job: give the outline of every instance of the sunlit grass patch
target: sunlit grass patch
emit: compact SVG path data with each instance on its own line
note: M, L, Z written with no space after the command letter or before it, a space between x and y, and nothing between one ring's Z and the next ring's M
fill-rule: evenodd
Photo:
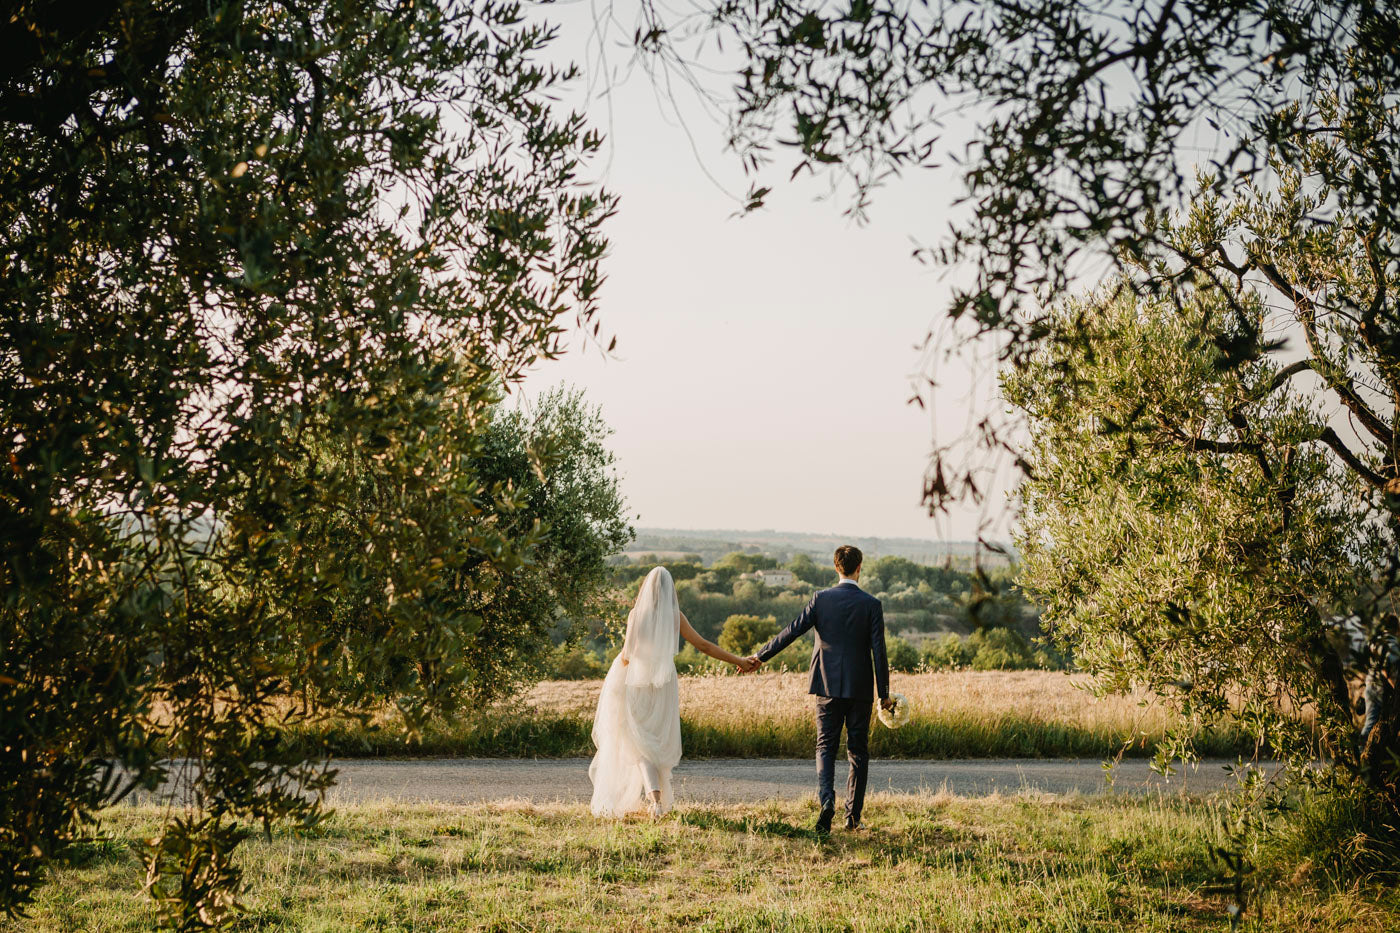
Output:
M510 802L468 806L372 805L343 808L312 833L281 828L247 842L240 856L249 883L237 929L262 931L729 930L741 931L1218 930L1226 928L1224 898L1206 892L1220 877L1208 854L1213 831L1211 802L1185 799L1024 794L973 799L939 795L875 795L868 804L865 831L820 839L811 831L816 805L811 798L746 805L682 806L664 820L595 820L583 806ZM27 922L0 928L41 932L150 930L155 915L140 891L141 869L127 845L156 829L160 810L122 807L104 814L102 856L54 873ZM1398 928L1400 907L1393 893L1278 883L1264 892L1261 929L1367 931Z

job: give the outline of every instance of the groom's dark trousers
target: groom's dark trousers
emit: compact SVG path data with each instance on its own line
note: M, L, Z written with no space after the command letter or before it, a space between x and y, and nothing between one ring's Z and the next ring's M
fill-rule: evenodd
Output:
M817 593L800 615L756 654L766 662L808 629L816 630L809 693L816 695L818 796L823 815L834 811L834 767L843 727L846 731L848 756L851 768L847 789L846 811L849 824L859 824L868 774L868 739L873 697L888 698L889 680L881 602L849 581Z
M872 699L818 697L816 701L816 717L817 731L816 754L819 805L822 811L835 811L834 777L836 756L843 726L846 730L847 752L850 769L848 777L845 809L848 823L859 825L868 776L868 740L872 706Z

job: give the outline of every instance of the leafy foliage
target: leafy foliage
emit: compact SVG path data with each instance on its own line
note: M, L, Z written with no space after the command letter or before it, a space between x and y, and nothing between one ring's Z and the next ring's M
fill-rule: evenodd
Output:
M584 632L586 622L625 620L626 610L611 591L607 558L625 547L632 537L606 440L610 432L599 409L588 405L580 391L561 388L540 395L529 409L501 410L486 433L486 458L480 469L485 481L522 491L523 507L500 518L509 533L525 536L537 528L545 531L544 541L533 549L530 561L500 575L492 586L481 580L466 590L481 602L472 607L484 618L481 631L464 660L490 676L481 678L471 697L477 703L507 695L547 673L549 652L557 637L571 641Z
M778 565L777 560L762 554L752 554L736 551L730 553L715 561L711 568L715 572L731 572L736 575L750 573L760 570L775 569Z
M582 680L601 679L605 677L608 669L602 657L596 652L578 644L562 643L552 649L547 677L552 679L565 680Z
M760 617L749 615L732 615L725 620L719 636L718 643L720 647L742 657L750 655L779 632L779 624L774 616Z
M575 115L555 115L552 90L570 75L538 63L552 31L524 23L514 2L114 2L71 5L35 0L14 6L1 26L8 51L0 71L0 426L6 451L0 502L0 910L18 911L51 860L108 804L164 778L166 757L198 760L189 813L166 824L145 855L166 923L187 929L223 923L240 878L230 855L249 824L289 817L313 824L330 775L286 742L289 726L390 698L415 721L489 688L472 653L492 619L490 606L464 602L469 586L551 587L580 531L559 520L550 483L519 484L489 446L500 393L529 363L557 354L560 336L577 322L591 327L610 198L577 179L598 141ZM346 626L343 597L365 595Z
M902 673L913 673L920 667L921 659L920 652L911 644L902 638L896 636L887 639L887 659L890 670Z
M1007 567L990 573L921 564L900 557L888 556L868 561L862 576L862 586L884 602L887 627L893 632L929 632L1010 626L1032 636L1039 633L1037 613L1014 584L1012 572ZM795 557L785 566L798 578L790 585L779 588L760 585L757 581L738 579L743 567L762 556L738 553L721 556L710 568L693 559L661 562L678 582L677 591L682 609L700 634L716 640L730 615L772 616L778 619L796 617L814 590L836 584L835 569L823 569L805 553ZM622 601L634 599L642 578L657 562L644 556L636 563L614 564L611 574Z
M884 604L889 646L891 663L898 670L973 668L977 670L1024 669L1063 670L1069 666L1068 655L1042 643L1038 612L1013 582L1011 569L1005 568L989 573L922 564L893 555L868 561L862 575L862 587L878 596ZM798 579L782 589L762 586L755 581L738 579L743 567L754 566L764 555L735 552L720 557L707 569L698 559L662 562L678 581L677 592L681 608L699 632L738 654L750 654L807 604L814 589L835 584L835 570L822 568L807 554L798 554L785 565ZM593 650L559 651L552 662L551 678L578 679L603 675L602 656L617 648L603 631L587 642ZM635 598L641 579L658 561L645 554L634 563L615 564L610 571L622 604ZM676 660L680 673L733 672L685 645ZM805 670L809 661L800 647L777 658L769 666L789 670ZM810 632L800 639L810 645ZM965 640L957 631L970 631Z
M576 669L585 657L551 653L557 642L572 643L590 621L597 623L622 615L611 593L607 558L627 544L631 536L606 440L610 431L597 408L588 406L581 392L560 387L543 394L529 408L498 406L486 425L467 428L463 436L474 445L468 468L486 488L514 491L515 507L494 516L497 529L510 540L533 541L528 560L508 568L479 555L462 559L455 574L444 576L434 599L438 611L450 609L474 621L474 636L452 652L453 703L462 698L478 706L511 694L551 671L557 662ZM381 665L365 676L357 667L384 635L383 602L394 599L394 587L381 566L377 575L356 577L328 597L329 624L354 646L338 660L346 684L361 682L374 693L394 695L392 682L373 682L386 673ZM333 550L364 540L359 517L386 511L396 490L384 488L359 452L333 442L331 456L354 462L360 483L337 517L342 526L327 538L326 562L334 560ZM390 667L433 679L419 656L394 657ZM586 675L587 665L561 676Z
M1242 329L1269 330L1267 307L1257 294L1236 294L1228 304L1217 288L1202 286L1185 306L1111 290L1099 298L1066 303L1057 314L1090 340L1060 343L1006 380L1007 395L1028 414L1032 429L1021 538L1025 583L1060 644L1073 647L1082 665L1098 674L1101 689L1122 690L1137 683L1175 699L1189 716L1209 722L1235 717L1276 752L1309 761L1319 749L1296 713L1311 708L1326 751L1358 774L1364 771L1348 691L1346 657L1338 653L1333 613L1350 605L1385 566L1394 544L1389 523L1375 521L1375 499L1362 478L1335 457L1323 437L1330 430L1311 392L1289 381L1289 368L1267 355L1221 366L1221 347ZM1202 232L1215 215L1209 199L1180 236ZM1190 752L1186 741L1163 748L1164 756ZM1202 341L1201 332L1219 334L1221 341ZM1241 321L1231 308L1248 309Z
M796 578L807 584L820 587L831 586L837 578L834 568L820 565L808 554L800 553L793 556L784 567L788 570L793 572Z
M978 629L964 638L956 633L946 633L939 638L926 640L920 653L920 667L932 671L967 669L980 671L1015 670L1068 670L1071 666L1069 656L1042 642L1038 647L1016 630L994 627Z
M1140 278L1171 284L1158 298L1133 298L1125 289L1061 309L1047 328L1053 343L1009 384L1036 429L1026 546L1028 574L1034 591L1062 590L1051 620L1082 627L1089 664L1121 680L1137 672L1159 691L1187 683L1186 704L1207 717L1226 713L1225 693L1243 690L1246 721L1275 748L1307 754L1290 712L1304 705L1317 709L1323 748L1349 773L1400 807L1400 698L1385 661L1395 635L1393 596L1397 582L1396 400L1400 395L1400 330L1388 297L1398 293L1394 232L1361 203L1356 177L1373 172L1384 150L1386 109L1365 96L1321 95L1307 119L1297 105L1280 113L1283 122L1325 120L1326 131L1299 129L1292 148L1271 159L1277 182L1269 188L1245 183L1234 200L1221 199L1209 177L1183 220L1156 223L1156 235L1189 261L1159 262ZM1351 697L1367 674L1378 684L1380 724L1361 745ZM1366 645L1357 651L1334 617L1355 609ZM1156 552L1143 547L1150 527Z

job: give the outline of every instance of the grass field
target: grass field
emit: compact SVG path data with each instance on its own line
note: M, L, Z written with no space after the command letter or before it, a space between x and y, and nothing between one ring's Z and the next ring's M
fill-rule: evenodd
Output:
M281 831L246 842L240 856L248 884L239 931L606 931L683 929L690 931L1226 931L1229 897L1212 891L1223 879L1208 853L1214 827L1210 802L1026 796L975 799L878 795L867 804L867 831L819 841L808 831L815 813L812 799L752 806L684 807L658 822L594 820L582 806L369 806L340 810L311 835ZM128 844L155 832L159 811L120 807L103 819L108 838L87 848L84 865L59 871L42 891L29 919L0 929L51 933L147 931L155 917L140 888L144 875ZM1394 889L1335 888L1305 871L1268 881L1242 929L1373 932L1400 929L1400 898Z
M872 729L872 753L878 757L933 758L1006 757L1107 757L1125 749L1128 756L1151 756L1162 736L1177 721L1170 709L1144 696L1096 698L1080 687L1083 679L1057 671L930 673L892 676L892 690L908 695L915 707L915 719L895 733L877 726ZM557 757L591 755L590 728L601 681L562 681L540 684L520 700L430 727L417 745L410 744L392 716L384 716L369 730L355 724L317 735L328 739L335 755L426 755ZM680 678L683 743L687 757L811 757L813 708L806 673L771 673L742 677L710 675ZM1242 732L1199 732L1198 749L1205 756L1252 755L1253 743Z

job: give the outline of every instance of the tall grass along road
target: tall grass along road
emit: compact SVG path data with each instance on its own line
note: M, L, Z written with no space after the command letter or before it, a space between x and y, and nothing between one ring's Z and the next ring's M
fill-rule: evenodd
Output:
M1056 671L892 674L891 689L909 696L915 707L914 720L896 732L874 725L870 749L876 758L965 758L1112 757L1121 751L1128 757L1151 757L1167 730L1181 723L1175 712L1145 695L1096 698L1083 687L1083 678ZM367 728L351 723L307 734L307 744L327 748L336 756L574 757L592 754L590 732L600 681L557 681L540 684L519 700L432 724L415 743L409 740L393 715L387 714ZM747 676L693 676L680 679L683 744L687 758L807 758L813 753L813 708L806 673L773 673ZM1255 744L1240 731L1196 730L1197 751L1204 757L1252 756Z

